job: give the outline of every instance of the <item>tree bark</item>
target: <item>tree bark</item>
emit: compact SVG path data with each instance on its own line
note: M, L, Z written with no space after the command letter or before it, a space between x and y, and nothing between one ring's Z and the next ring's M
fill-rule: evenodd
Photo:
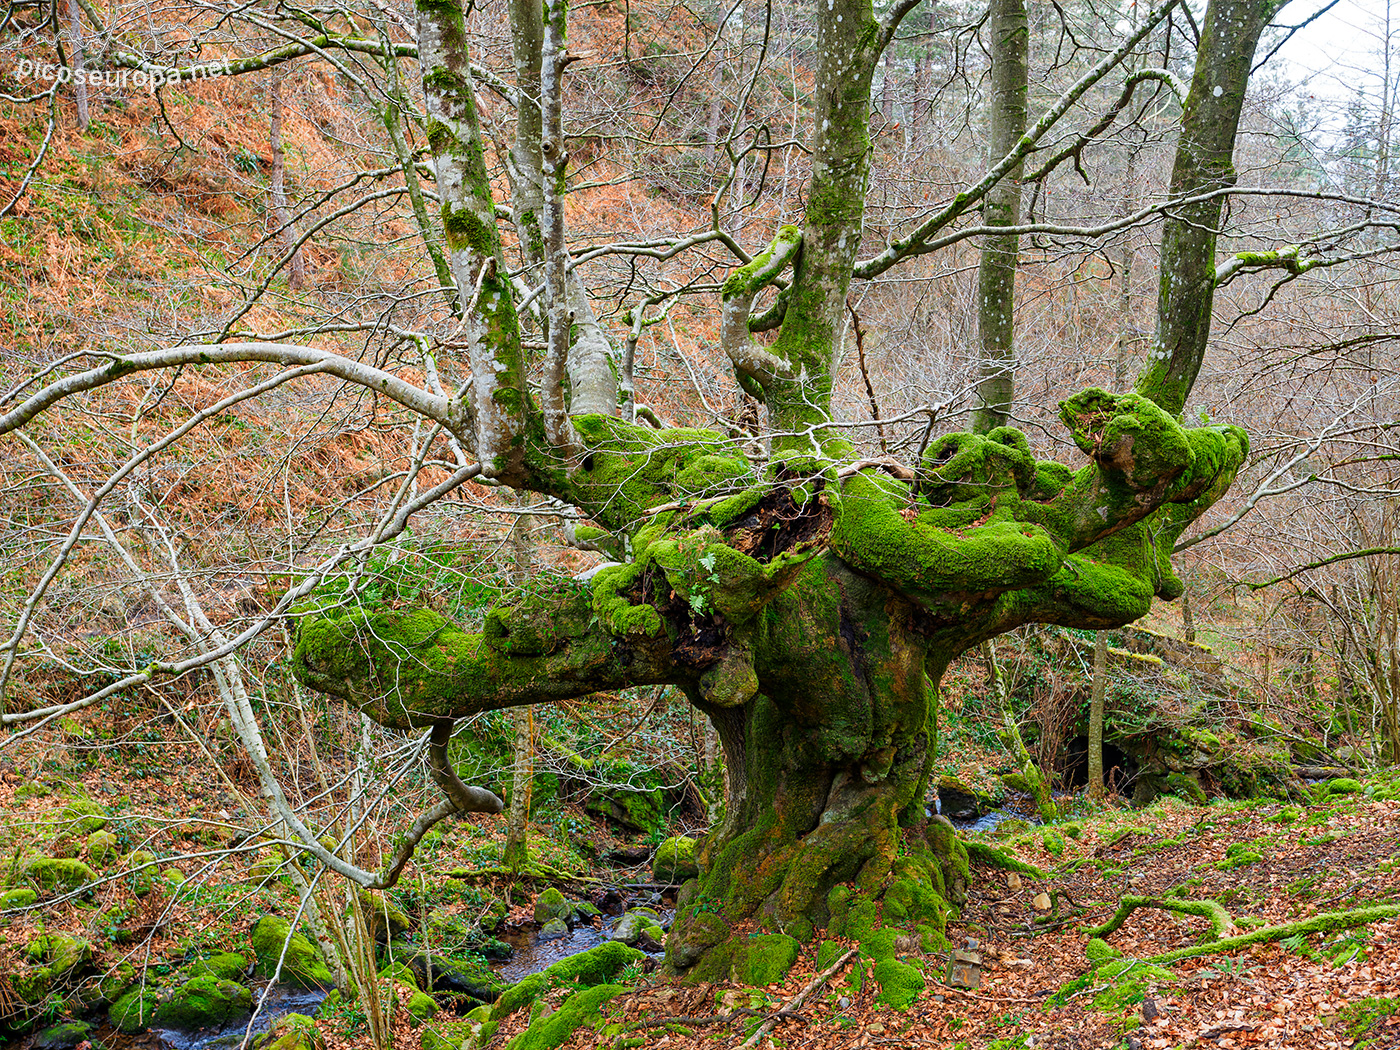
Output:
M979 378L976 389L977 406L970 429L983 434L1009 422L1014 394L1014 353L1015 281L1019 252L1019 236L1013 234L985 237L979 264L977 302L979 361ZM1024 0L991 0L987 27L991 45L989 162L994 164L1011 152L1026 131L1027 115L1029 30ZM1015 226L1020 222L1022 165L1018 163L984 198L981 218L985 226Z
M270 179L270 193L274 220L277 224L277 231L286 253L290 253L287 268L289 290L296 291L304 287L306 278L304 257L297 246L297 235L292 219L285 192L285 157L282 142L283 107L280 90L282 70L272 70L269 87L270 123L270 147L272 158L272 167Z
M1211 0L1206 9L1195 70L1184 108L1169 192L1177 200L1235 185L1233 151L1254 55L1262 31L1288 0ZM1169 214L1163 227L1156 331L1147 362L1137 382L1137 390L1174 415L1182 412L1203 360L1209 339L1216 270L1216 241L1225 199L1220 196L1182 205Z
M1095 640L1088 728L1087 781L1088 794L1095 799L1102 799L1105 793L1103 744L1104 708L1107 680L1107 632L1098 630L1095 635Z

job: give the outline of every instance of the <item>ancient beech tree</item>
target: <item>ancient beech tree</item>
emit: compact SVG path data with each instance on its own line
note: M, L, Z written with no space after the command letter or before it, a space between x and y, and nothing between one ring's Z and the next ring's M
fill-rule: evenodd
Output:
M1185 428L1178 418L1206 348L1215 269L1214 240L1255 43L1280 3L1213 0L1201 25L1196 75L1186 96L1164 248L1158 337L1136 393L1088 390L1062 402L1059 417L1086 459L1076 466L1035 459L1024 434L1002 423L1010 401L1010 314L1000 315L983 431L933 436L914 462L860 459L831 409L849 287L945 244L957 221L982 206L997 271L983 293L1008 296L1020 230L1015 184L1052 129L1168 16L1177 0L1159 6L1040 115L1025 113L1024 13L1012 12L994 45L1021 49L998 73L1020 110L998 119L997 152L985 175L904 236L859 259L869 174L871 77L913 0L900 0L878 19L869 0L818 1L806 214L752 258L742 251L722 289L721 337L740 385L767 408L769 455L757 463L719 432L638 425L618 410L630 397L566 249L562 203L568 160L559 104L568 62L563 1L514 0L518 138L511 153L516 231L526 269L543 280L544 361L529 358L491 189L460 1L417 0L417 47L441 220L471 378L458 393L420 386L365 362L286 343L227 342L129 355L35 388L0 418L0 433L17 429L62 398L146 369L266 360L284 368L274 383L321 372L370 389L448 430L468 455L448 481L404 504L392 525L471 476L551 495L593 522L592 542L615 559L582 580L542 585L490 611L481 633L470 633L428 610L381 610L316 595L315 573L285 595L275 612L298 614L295 668L306 685L349 702L389 728L431 730L433 767L447 799L425 819L501 806L492 793L459 783L442 754L455 720L480 712L645 685L673 684L716 725L729 771L724 821L703 840L700 877L683 889L667 953L674 969L724 977L761 943L730 935L740 921L803 940L822 928L856 937L898 978L888 927L917 928L931 944L960 893L967 861L946 823L928 820L923 806L936 743L937 684L954 657L1027 622L1102 629L1128 623L1182 590L1168 558L1178 535L1228 489L1248 450L1244 432L1228 425ZM391 880L350 869L303 828L306 851L369 886ZM184 666L155 664L112 688ZM753 312L763 290L777 289L774 306ZM368 549L373 537L338 553L347 558Z

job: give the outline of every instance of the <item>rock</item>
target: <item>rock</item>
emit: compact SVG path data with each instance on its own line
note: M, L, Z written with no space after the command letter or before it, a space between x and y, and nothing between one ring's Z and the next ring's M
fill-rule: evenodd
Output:
M312 1018L296 1013L289 1013L277 1021L271 1031L255 1036L252 1044L253 1050L324 1050L325 1042Z
M628 831L649 835L662 825L663 795L659 790L645 791L619 787L596 788L585 802L586 811L609 820Z
M16 909L27 907L37 902L39 896L33 889L25 888L19 888L11 890L0 892L0 911Z
M368 928L376 943L383 945L409 930L412 924L408 915L390 901L382 893L361 889L358 894L361 908Z
M124 864L129 871L134 892L138 897L148 895L154 887L156 858L149 851L135 850L124 859Z
M569 928L566 922L559 918L551 918L543 924L538 935L539 939L543 941L560 939L568 936Z
M1022 889L1023 883L1021 876L1015 872L1008 872L1006 878L1007 886L1010 891L1018 891Z
M308 989L328 989L334 986L333 977L311 941L299 932L293 932L287 919L266 914L257 921L250 934L253 951L257 958L257 975L271 978L281 957L280 980Z
M255 863L250 866L244 880L246 884L261 885L279 877L280 863L274 860L263 860Z
M1326 795L1354 794L1363 792L1364 788L1360 782L1351 778L1337 778L1328 782L1326 788Z
M979 953L971 951L955 950L951 954L945 982L949 987L977 990L980 986L982 959Z
M248 989L237 983L207 974L190 979L176 989L167 1000L157 1006L152 1020L155 1024L192 1031L196 1029L218 1027L252 1010L252 994Z
M26 945L26 954L30 960L45 963L54 978L63 977L91 962L93 949L90 942L64 934L56 933L35 937Z
M439 1006L432 997L422 992L414 992L407 1003L407 1008L410 1018L410 1023L416 1025L434 1016L438 1012Z
M945 775L938 778L937 793L940 814L952 820L975 820L984 813L983 798L963 781L954 776Z
M119 852L118 848L119 840L114 833L103 830L96 830L89 835L86 841L86 853L89 860L94 864L101 865L117 856Z
M609 940L635 946L647 926L659 926L659 914L650 908L634 908L625 913L618 921L609 935Z
M62 810L60 816L69 826L63 830L76 835L84 835L104 829L108 821L105 811L91 800L79 798L71 801Z
M210 975L227 980L238 981L247 975L248 967L248 959L244 954L225 952L211 955L192 964L187 972L190 977Z
M536 922L543 925L553 918L567 921L573 910L561 892L556 887L549 887L539 895L534 905L533 914Z
M129 1035L145 1030L152 1022L158 1003L155 985L137 985L118 998L108 1011L109 1023L119 1031Z
M412 970L419 989L428 992L450 992L460 994L479 1003L494 1003L506 985L479 959L452 957L426 952L409 943L400 941L391 945L395 956Z
M98 875L83 861L50 857L38 857L31 860L23 869L23 878L46 890L65 892L73 891L88 883L95 881Z
M601 916L599 909L587 902L572 902L572 915L569 921L572 925L587 924L593 919Z
M59 1023L33 1036L29 1045L31 1050L69 1050L88 1040L93 1030L93 1026L84 1022L71 1020Z
M666 883L682 883L699 875L699 870L696 861L696 840L688 836L674 836L663 841L658 847L652 862L653 875L657 882Z
M608 851L605 855L608 860L620 864L633 865L643 863L649 859L652 851L647 845L626 845Z
M1042 912L1049 912L1052 907L1052 902L1049 894L1043 891L1036 894L1032 901L1032 905L1035 910Z
M173 888L181 885L186 881L186 877L180 869L172 866L165 869L161 874L161 878L165 883Z

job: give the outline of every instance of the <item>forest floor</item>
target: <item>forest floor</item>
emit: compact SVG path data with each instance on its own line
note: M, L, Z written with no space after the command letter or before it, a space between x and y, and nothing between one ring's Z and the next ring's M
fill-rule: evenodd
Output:
M772 1029L773 1045L796 1050L844 1050L877 1046L1011 1050L1220 1047L1393 1049L1400 1046L1400 925L1395 920L1181 961L1166 972L1130 968L1116 981L1095 975L1086 957L1085 925L1106 922L1123 894L1215 900L1225 905L1240 930L1290 923L1314 914L1368 906L1400 899L1400 801L1371 802L1363 796L1330 797L1327 804L1305 807L1274 803L1229 803L1197 808L1168 799L1147 809L1083 821L1058 856L1024 847L1022 857L1052 872L1047 880L1009 878L1005 871L974 867L968 903L947 933L955 949L976 940L984 965L980 989L972 993L937 983L943 966L938 958L912 956L906 961L926 963L927 990L907 1013L880 1006L870 979L854 990L850 969L838 974L804 1007ZM755 1022L749 1015L727 1025L699 1020L745 1005L767 1016L779 1010L814 978L815 948L806 952L783 984L754 990L725 985L689 987L658 978L613 1001L610 1014L648 1025L648 1046L683 1048L739 1046ZM1198 917L1138 909L1107 941L1129 959L1141 959L1200 943L1209 923ZM1043 890L1056 891L1062 905L1087 909L1076 917L1043 923L1032 901ZM608 1046L584 1028L570 1047Z
M1130 963L1111 979L1088 962L1086 926L1106 922L1125 893L1177 900L1212 899L1227 908L1239 933L1400 900L1400 801L1370 798L1391 793L1384 779L1362 792L1324 795L1306 803L1220 801L1200 807L1166 797L1142 811L1114 807L1023 834L1006 844L1019 858L1046 871L1045 880L974 864L967 903L947 932L953 949L974 945L982 960L981 985L973 992L944 984L945 958L915 950L902 958L925 972L926 989L906 1012L883 1006L860 958L838 971L756 1045L818 1050L892 1046L977 1050L1184 1047L1359 1048L1400 1048L1400 922L1394 919L1192 958L1158 970L1145 962L1161 953L1202 943L1207 920L1144 908L1104 939ZM631 1034L649 1048L739 1047L761 1018L777 1013L814 979L817 945L811 945L783 983L755 989L728 984L688 986L653 972L630 972L631 989L605 1007L605 1021L637 1023ZM29 782L12 768L0 775L0 812L9 837L51 821L68 794L82 794L115 814L132 795L144 801L122 827L178 830L229 801L192 765L185 774L127 784L106 771L72 778L46 795L16 798L16 787ZM237 859L200 891L145 899L131 922L149 921L137 953L157 968L214 945L238 951L255 916L288 906L286 887L238 888ZM94 936L122 889L113 881L99 902L76 901L9 920L0 930L0 973L17 973L37 927ZM431 880L454 864L485 862L499 831L475 817L411 878L425 893L450 892ZM368 1037L343 1016L319 1022L331 1050L368 1047ZM584 1025L566 1047L613 1047L618 1037ZM504 1021L491 1046L502 1046L530 1020L525 1010ZM180 863L161 832L141 840L194 875L195 862ZM421 1035L400 1015L396 1045L417 1048ZM132 951L97 939L99 964ZM148 1035L107 1042L108 1048L156 1045ZM1048 917L1034 902L1042 891L1054 895L1056 911ZM199 852L199 842L185 841L185 853Z

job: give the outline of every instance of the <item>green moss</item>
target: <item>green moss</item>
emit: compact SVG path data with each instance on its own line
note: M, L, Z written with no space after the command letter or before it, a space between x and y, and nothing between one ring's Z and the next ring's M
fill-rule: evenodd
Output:
M886 958L876 963L873 976L881 988L875 999L899 1010L908 1010L924 990L925 983L922 971L895 958Z
M43 889L53 891L68 892L79 888L86 884L96 881L98 875L86 863L73 859L46 857L39 857L30 861L23 870L23 877Z
M1372 1031L1383 1026L1387 1019L1400 1012L1400 998L1369 997L1346 1005L1337 1015L1339 1022L1344 1025L1346 1038L1354 1041L1355 1050L1380 1049L1385 1034ZM1367 1038L1374 1034L1375 1038Z
M750 937L736 944L732 960L733 980L748 986L758 986L778 983L784 978L795 962L800 951L800 944L793 938L783 934L765 934Z
M190 977L208 975L227 980L238 980L244 977L248 968L248 958L242 954L227 952L213 954L192 964L188 971Z
M1364 785L1355 779L1347 778L1336 778L1326 782L1326 793L1330 795L1353 794L1364 792Z
M971 863L1015 872L1042 880L1048 877L1046 872L1022 860L1003 847L996 847L985 843L967 842L965 846Z
M1112 959L1121 957L1122 953L1097 936L1091 936L1086 946L1086 956L1091 964L1097 965Z
M159 1001L155 987L151 985L137 985L124 994L110 1007L108 1015L110 1024L122 1033L131 1034L142 1031L152 1023Z
M251 1009L252 995L248 989L231 981L207 974L188 980L155 1008L154 1019L156 1023L190 1030L217 1027Z
M23 908L36 903L39 895L33 890L28 888L19 888L11 890L0 892L0 911Z
M527 977L502 993L491 1009L491 1020L497 1021L528 1005L551 988L572 983L590 986L602 984L615 976L630 963L639 962L645 957L643 952L618 942L608 942L561 960L544 970Z
M281 917L268 915L259 919L249 936L257 959L257 975L272 978L281 957L280 980L305 988L329 988L334 986L334 979L310 940L299 932L293 932L290 923Z
M1168 774L1166 781L1168 791L1184 800L1200 805L1205 805L1208 801L1207 795L1197 779L1184 773L1173 772Z
M86 843L86 854L91 862L99 865L104 864L118 855L118 847L119 841L116 835L111 832L103 830L95 830L88 837Z
M601 1021L601 1009L608 1001L628 990L622 985L600 985L576 993L568 998L558 1010L531 1023L530 1027L506 1044L507 1050L553 1050L568 1041L575 1031L585 1024L598 1025Z
M87 834L102 830L107 824L106 812L102 807L88 799L78 798L67 803L61 812L61 818L67 826L64 830L74 834Z
M699 870L696 861L696 840L688 836L675 836L664 840L658 847L652 861L653 877L659 882L680 883L698 876Z
M438 1004L431 996L419 991L413 991L406 1006L412 1023L418 1024L434 1016L439 1010Z
M533 910L533 915L535 922L543 924L551 919L562 919L566 920L572 915L572 908L561 892L556 887L548 887L537 897Z

